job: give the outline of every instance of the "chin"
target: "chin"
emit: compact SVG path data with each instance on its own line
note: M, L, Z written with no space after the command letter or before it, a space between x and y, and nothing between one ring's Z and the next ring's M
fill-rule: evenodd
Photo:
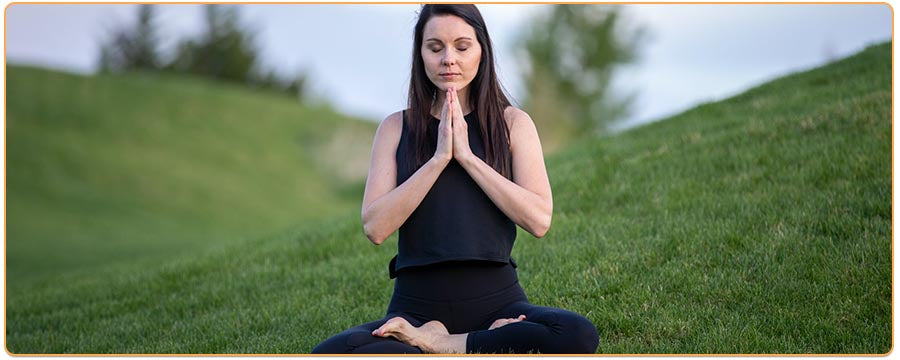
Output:
M436 83L436 86L440 89L444 91L447 91L451 86L455 88L456 88L457 91L468 85L469 84L458 81L441 81Z

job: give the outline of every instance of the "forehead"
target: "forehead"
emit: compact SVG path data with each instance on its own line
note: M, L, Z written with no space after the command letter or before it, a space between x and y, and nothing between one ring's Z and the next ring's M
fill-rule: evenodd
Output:
M441 15L430 18L424 27L423 38L426 41L433 38L438 39L444 42L452 42L461 37L470 37L473 41L477 39L474 28L467 23L462 18L452 15Z

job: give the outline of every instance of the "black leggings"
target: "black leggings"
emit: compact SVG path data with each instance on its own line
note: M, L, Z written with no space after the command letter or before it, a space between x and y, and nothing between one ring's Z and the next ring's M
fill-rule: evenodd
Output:
M539 352L543 354L594 353L599 345L599 337L593 322L578 314L567 310L530 304L519 282L513 265L473 261L460 262L448 262L422 267L399 270L392 298L385 317L381 319L354 327L331 337L314 348L312 353L422 353L421 349L404 343L391 337L385 338L375 336L371 333L390 319L397 316L404 318L412 325L418 327L431 320L437 320L444 324L451 334L467 333L466 353L518 353ZM496 319L517 317L524 314L527 319L490 330L486 330Z

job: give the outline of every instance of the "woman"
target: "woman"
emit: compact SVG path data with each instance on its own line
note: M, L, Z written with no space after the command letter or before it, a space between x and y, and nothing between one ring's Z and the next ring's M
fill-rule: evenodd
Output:
M500 87L494 67L493 49L482 16L474 5L423 5L415 29L408 109L388 116L380 125L376 133L362 208L363 227L368 238L378 246L399 227L398 255L389 263L391 278L396 278L394 293L385 317L336 334L316 347L312 353L529 353L595 353L599 340L596 329L588 319L570 311L530 304L516 277L515 263L510 256L518 225L540 239L549 228L552 210L552 196L535 124L526 113L511 106Z

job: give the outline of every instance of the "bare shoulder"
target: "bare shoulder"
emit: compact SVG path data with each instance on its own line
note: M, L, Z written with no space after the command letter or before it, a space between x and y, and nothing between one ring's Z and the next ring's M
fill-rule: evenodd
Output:
M397 111L387 116L380 124L378 128L384 128L384 130L392 133L396 131L398 134L402 129L402 111Z
M510 136L514 136L518 133L525 132L529 133L536 131L536 127L530 115L525 111L513 106L507 106L504 112L504 117L510 130Z
M398 142L402 131L402 113L400 110L389 115L380 123L376 132L376 141L379 139L390 140L390 143L394 143Z
M517 144L522 142L529 143L535 139L537 134L537 130L533 120L527 112L513 106L508 106L504 111L504 117L507 122L510 134L511 143L511 147L515 148Z

